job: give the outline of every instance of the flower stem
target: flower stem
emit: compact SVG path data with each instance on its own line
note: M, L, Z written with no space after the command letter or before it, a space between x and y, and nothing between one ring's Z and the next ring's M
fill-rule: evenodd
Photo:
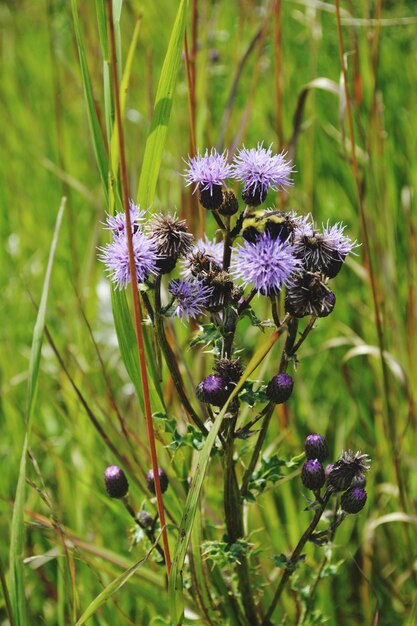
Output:
M271 624L270 620L279 601L283 591L295 568L298 560L305 545L310 538L312 534L319 522L329 499L332 494L331 490L325 493L324 497L311 522L301 537L288 562L283 573L279 584L269 608L265 616L261 626L268 626Z
M224 452L224 506L227 531L229 542L234 543L244 536L243 511L243 505L235 470L235 465L233 459L233 451L234 447L231 435L225 443ZM249 573L248 562L245 554L240 558L240 562L236 564L236 570L238 578L238 584L244 610L246 616L248 621L251 626L257 626L259 622L255 607ZM229 431L229 435L234 434Z

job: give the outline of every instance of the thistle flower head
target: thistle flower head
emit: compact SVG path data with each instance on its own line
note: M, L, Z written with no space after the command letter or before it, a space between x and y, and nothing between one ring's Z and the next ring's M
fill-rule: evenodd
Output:
M107 467L104 473L104 478L106 490L108 494L111 498L115 498L120 499L127 495L129 489L129 485L126 477L123 471L120 467L115 465L112 465Z
M289 245L279 240L274 240L267 234L252 243L245 241L243 245L235 248L231 263L231 275L237 279L241 279L245 286L249 284L257 291L265 295L271 295L276 293L283 287L291 284L292 278L299 265L299 261L295 258Z
M259 143L257 148L247 149L245 147L238 152L234 159L233 166L233 177L243 182L244 186L242 196L246 203L252 206L256 206L260 204L265 200L269 187L275 191L283 189L292 185L291 177L292 169L291 165L285 160L286 153L272 154L271 145L268 149L264 148L262 143Z
M324 485L325 481L325 473L323 467L321 463L318 459L308 459L302 468L301 475L302 482L305 487L311 490L319 490Z
M215 372L221 376L224 380L232 382L237 383L241 376L243 372L243 368L241 364L240 358L233 359L223 358L216 361L214 368Z
M214 405L215 406L222 406L226 401L232 390L232 386L219 374L213 374L208 376L200 382L196 389L196 395L202 402Z
M329 484L335 489L339 491L344 491L350 487L353 480L358 478L366 473L370 468L370 458L369 456L358 451L354 453L352 450L344 451L343 452L340 459L334 464L329 474L328 479Z
M192 234L188 232L186 221L178 219L175 215L161 213L153 215L149 222L146 229L149 237L154 243L159 257L157 262L158 268L162 273L169 273L175 266L178 258L187 254L192 248L194 240Z
M309 459L313 459L317 458L321 463L327 458L328 454L328 448L326 440L320 434L314 433L306 437L304 445L306 456Z
M315 315L319 317L325 317L333 311L336 300L334 293L322 282L322 276L317 273L305 272L296 276L287 290L285 302L285 311L297 318L301 318L308 315Z
M307 224L296 233L294 241L294 253L302 262L305 269L312 272L321 272L330 278L336 276L343 264L347 255L357 246L356 242L352 242L350 238L344 234L345 225L338 223L332 226L327 225L322 227L322 233L315 229L314 224Z
M170 282L168 286L168 290L175 299L174 311L173 315L186 320L193 318L205 311L210 297L214 289L203 284L199 281L189 281L177 279Z
M268 399L276 404L280 404L286 402L292 394L293 386L294 385L293 380L291 376L285 373L279 373L271 379L267 387L266 392Z
M112 216L107 214L105 225L106 223L105 230L112 230L114 236L124 235L126 231L126 217L124 212L119 212ZM129 201L130 209L130 218L133 234L137 231L140 224L144 219L146 211L142 209L131 200Z
M131 279L129 262L128 243L126 234L116 236L113 242L103 247L99 248L100 252L99 258L106 266L106 270L111 280L119 290L127 287ZM141 230L137 230L132 236L133 251L137 282L142 283L152 274L157 274L157 263L158 257L154 242L147 238Z
M195 184L195 190L199 189L200 193L200 200L203 206L208 209L216 209L222 204L223 200L222 187L225 180L231 176L232 169L231 165L227 163L227 150L220 154L212 147L210 154L207 148L204 155L198 154L194 157L189 157L186 162L187 168L184 176L188 185Z
M341 508L347 513L351 514L355 514L361 511L365 505L367 498L367 494L364 488L360 487L350 487L346 492L342 494L341 499Z

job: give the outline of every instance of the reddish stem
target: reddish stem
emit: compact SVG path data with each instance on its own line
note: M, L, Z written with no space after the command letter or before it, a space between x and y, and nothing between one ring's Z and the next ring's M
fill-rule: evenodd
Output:
M154 431L152 419L152 415L143 336L142 329L142 318L136 276L129 205L129 199L124 141L122 126L119 93L119 85L117 73L115 38L113 19L112 0L107 0L109 33L111 50L111 65L116 121L118 135L120 158L120 171L123 203L126 219L126 227L129 257L129 263L134 311L137 345L145 410L147 432L153 470L158 513L160 520L164 552L168 576L170 572L171 563L161 488L160 484Z

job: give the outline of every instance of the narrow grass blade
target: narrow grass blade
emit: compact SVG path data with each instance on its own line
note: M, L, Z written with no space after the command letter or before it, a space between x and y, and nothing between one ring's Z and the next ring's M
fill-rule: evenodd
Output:
M139 17L136 23L129 49L120 86L120 103L121 113L123 113L125 107L127 94L129 85L133 60L138 41L142 17ZM117 125L114 125L111 140L111 165L113 173L117 171L119 163L119 143L117 131Z
M199 460L187 499L179 531L179 536L176 543L169 583L169 597L172 625L177 626L182 624L184 608L182 589L182 570L199 501L200 494L209 460L211 451L213 447L225 415L231 402L238 393L246 381L270 351L280 335L278 330L269 336L252 357L235 388L217 417L211 428L204 445L200 453Z
M136 345L136 337L128 305L125 291L111 289L111 293L113 316L118 343L120 349L121 357L131 380L134 385L142 407L144 407L138 356ZM155 410L159 410L164 407L163 394L159 383L159 379L155 367L155 360L152 354L152 350L148 340L146 332L144 332L144 339L147 362L150 374L149 378L159 400L159 406L154 406Z
M158 86L152 122L146 144L137 197L138 203L145 208L149 207L153 201L166 138L167 130L172 108L174 91L182 50L188 4L188 0L181 0L162 69Z
M95 107L92 87L81 31L81 27L79 19L76 0L72 0L72 8L74 27L79 54L80 64L84 91L87 103L87 112L89 125L93 142L93 146L104 192L107 197L108 179L108 158L101 130Z
M12 610L16 624L20 626L27 626L27 618L23 562L24 550L24 511L26 476L26 458L33 414L36 402L42 345L43 341L48 293L54 257L63 215L66 199L64 197L59 210L49 256L38 313L34 329L29 366L25 415L26 423L26 430L22 452L11 526L10 549L9 555L10 561L10 594Z
M152 548L142 559L114 580L94 599L77 622L75 626L82 626L98 610L100 606L110 598L135 574L139 567L145 563L152 550Z

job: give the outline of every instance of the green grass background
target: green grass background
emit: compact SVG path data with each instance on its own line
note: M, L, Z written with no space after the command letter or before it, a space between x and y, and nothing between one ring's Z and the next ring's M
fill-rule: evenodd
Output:
M288 457L300 453L305 435L314 430L326 435L334 457L346 446L368 452L373 459L368 488L369 500L363 513L346 521L338 533L333 561L345 560L337 576L321 581L316 606L335 624L412 624L416 608L417 518L416 401L417 397L416 284L417 229L414 192L417 173L417 15L414 1L383 2L379 21L379 2L357 1L343 3L343 29L364 205L371 249L361 247L334 282L338 305L330 318L321 320L300 353L295 390L289 406L289 428L282 430L278 413L268 438L268 450ZM0 564L7 577L10 528L25 427L24 419L30 346L39 302L56 218L63 194L68 199L54 264L47 311L47 326L68 371L116 448L124 455L136 506L146 499L143 476L149 465L144 422L139 404L120 358L112 320L109 288L95 249L107 239L101 225L106 207L90 138L70 3L56 0L23 1L0 2L0 114L1 118L0 166L0 378L1 394ZM97 432L51 348L45 340L31 436L25 508L26 534L25 557L35 557L24 566L30 624L73 624L106 584L144 555L143 545L129 551L129 518L123 509L105 496L102 481L103 467L118 460ZM320 76L340 84L340 65L334 7L331 3L281 1L282 110L283 136L277 138L273 22L269 20L261 48L258 42L243 68L221 146L287 143L293 131L293 115L304 86ZM311 211L319 222L344 220L352 237L364 241L348 145L343 141L339 96L320 88L309 92L295 157L296 175L287 206L303 213ZM196 141L199 148L218 144L230 90L240 62L272 3L201 0L196 63ZM121 47L124 62L137 18L142 16L127 98L124 120L130 190L137 188L156 90L178 2L124 2L121 19ZM259 581L272 572L272 555L290 551L309 520L298 476L264 494L249 514L254 541L261 550ZM92 619L95 624L162 624L154 616L169 619L162 572L150 559ZM179 175L189 144L186 70L182 61L153 209L189 212L190 200ZM93 91L101 124L105 127L102 57L94 2L78 4ZM190 472L190 453L178 453L173 464L161 445L160 453L173 485L166 498L173 522L178 524L185 499L180 480ZM371 289L364 265L366 251L373 260L388 377L382 375ZM219 469L214 463L204 496L220 529L206 529L207 537L221 537L222 507L216 481ZM195 384L212 363L187 350L187 331L176 326L176 340L192 370ZM183 419L171 388L163 386L170 414ZM320 561L321 550L309 546L307 563L314 568ZM124 438L113 406L116 402L130 433ZM260 337L251 329L245 336L248 354ZM296 622L291 594L287 594L288 625ZM100 362L90 328L101 354ZM0 615L6 617L3 600Z

